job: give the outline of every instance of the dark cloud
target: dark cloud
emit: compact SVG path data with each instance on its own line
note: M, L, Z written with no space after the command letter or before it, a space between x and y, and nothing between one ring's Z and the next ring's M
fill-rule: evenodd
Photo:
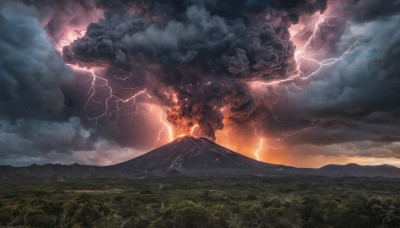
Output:
M60 85L72 79L72 75L70 71L54 50L52 43L47 39L47 35L41 27L35 16L39 13L32 7L27 7L21 4L15 3L0 8L0 29L2 32L0 39L0 118L8 118L12 119L22 117L41 116L46 113L56 113L62 110L64 97L60 89Z
M158 63L165 67L181 67L189 64L191 69L196 69L206 74L222 74L230 76L250 78L267 78L280 77L285 74L292 65L291 59L293 55L293 46L289 40L289 34L283 21L276 25L269 24L265 21L246 23L243 19L228 20L218 15L211 15L203 6L191 6L186 11L181 21L170 20L165 26L135 16L107 13L106 18L98 23L89 25L86 35L68 47L64 47L64 57L66 61L74 63L79 62L89 65L105 63L124 68L128 70L134 63L140 61L134 57L143 53L148 60Z
M400 11L400 3L398 0L388 1L384 2L375 0L353 0L354 4L349 7L353 15L353 19L358 22L366 22L376 20L384 19L399 13Z
M133 7L143 14L162 15L172 18L179 18L184 11L189 7L194 5L203 6L212 14L216 14L228 18L234 18L254 15L263 11L267 8L277 11L285 12L286 15L290 15L293 19L297 19L302 13L312 13L318 11L323 11L326 7L326 0L320 1L298 0L269 0L265 1L261 0L252 0L248 1L236 0L217 1L213 0L167 0L163 1L157 0L149 0L145 1L141 0L137 1L129 0L98 0L98 6L112 10L125 10Z
M67 154L72 150L94 148L90 138L91 132L81 126L79 118L74 117L69 119L61 115L64 107L64 95L61 90L61 86L72 81L72 74L55 50L45 31L41 27L38 19L40 14L35 7L29 7L17 2L10 2L0 8L0 29L3 33L0 37L0 145L1 163L12 164L17 164L20 158L41 158L51 153Z
M149 23L143 19L134 17L135 16L112 14L106 14L105 19L101 19L98 23L93 23L89 25L85 36L78 40L71 46L65 46L63 50L63 57L67 62L77 64L83 66L99 66L110 63L115 66L129 70L133 61L130 53L132 48L126 43L122 41L128 34L134 34L145 29Z
M4 120L0 121L2 139L0 145L1 143L2 148L6 148L2 153L2 158L15 155L36 156L46 154L53 152L68 153L74 150L79 150L93 148L93 145L89 145L91 142L90 138L91 134L91 130L84 129L81 124L79 118L74 117L65 122L59 122L43 120L33 120L31 121L19 120L15 122L11 122Z
M135 150L121 147L115 142L109 139L95 137L96 132L92 129L88 129L82 125L80 119L76 117L72 117L67 121L62 122L43 120L33 120L27 121L22 119L15 122L11 122L7 120L0 120L0 155L0 163L20 166L27 165L34 163L38 164L55 163L70 164L74 163L98 165L109 165L119 161L121 162L141 153Z
M398 106L400 99L398 91L400 87L400 72L396 64L400 59L400 38L398 34L393 36L399 28L400 16L395 14L384 21L364 22L359 22L351 24L349 29L343 34L342 38L350 37L359 37L361 43L354 53L348 56L337 65L328 68L320 73L318 78L311 82L310 86L293 99L303 114L299 115L309 120L304 129L291 138L291 142L297 144L328 144L369 140L377 142L395 142L400 140L399 125L400 127L399 116L400 110Z

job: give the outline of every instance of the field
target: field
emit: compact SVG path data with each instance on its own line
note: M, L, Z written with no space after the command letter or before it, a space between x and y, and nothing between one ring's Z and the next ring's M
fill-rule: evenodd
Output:
M400 180L379 178L340 178L285 176L256 177L182 177L131 179L108 179L61 181L25 181L0 183L0 226L55 227L319 227L400 227Z

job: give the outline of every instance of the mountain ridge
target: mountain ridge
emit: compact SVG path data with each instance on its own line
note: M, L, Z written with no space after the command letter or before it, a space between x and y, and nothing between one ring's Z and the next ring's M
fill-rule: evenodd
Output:
M109 166L96 166L75 164L69 165L54 164L36 165L32 165L24 167L0 166L0 180L47 179L66 179L89 178L107 178L111 177L132 178L147 176L206 175L306 175L334 177L344 177L348 176L363 177L380 177L400 178L400 168L388 165L368 166L364 166L352 163L344 165L327 165L317 169L309 168L299 168L288 166L261 162L242 155L219 145L205 138L181 137L169 143L130 160Z

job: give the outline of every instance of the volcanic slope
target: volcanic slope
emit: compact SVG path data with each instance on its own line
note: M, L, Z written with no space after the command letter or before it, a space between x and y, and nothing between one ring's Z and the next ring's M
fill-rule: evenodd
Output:
M181 137L163 146L131 160L114 165L110 167L124 173L139 174L169 175L176 174L194 175L199 174L278 174L287 171L294 171L295 168L281 165L276 165L260 162L242 155L216 144L205 138Z

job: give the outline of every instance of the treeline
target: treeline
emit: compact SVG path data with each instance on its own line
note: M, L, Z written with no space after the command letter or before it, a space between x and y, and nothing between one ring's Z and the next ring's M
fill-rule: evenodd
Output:
M213 192L205 190L193 196L193 201L183 199L188 197L175 196L173 201L159 198L150 188L135 195L129 194L89 193L76 195L72 198L63 200L58 197L50 197L55 194L62 195L62 191L55 192L37 191L28 197L16 194L2 195L6 197L0 200L0 226L53 227L200 227L210 228L215 227L312 227L320 228L331 227L400 227L400 200L399 196L359 195L323 195L317 194L293 197L292 199L272 198L266 198L251 194L247 195L242 199L234 196L222 198L214 196Z

